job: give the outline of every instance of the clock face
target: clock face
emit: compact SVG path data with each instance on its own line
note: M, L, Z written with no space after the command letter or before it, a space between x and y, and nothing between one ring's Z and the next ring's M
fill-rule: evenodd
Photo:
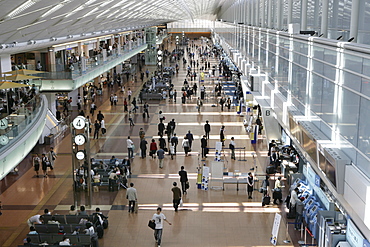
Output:
M7 136L3 135L1 136L0 137L0 143L1 145L5 145L9 143L9 138Z
M81 116L79 116L75 118L72 123L74 128L79 129L83 129L85 126L85 118Z
M85 153L82 151L78 151L76 154L76 158L79 160L83 160L85 157Z
M82 145L84 144L86 140L84 135L80 134L79 134L75 136L74 141L77 145Z
M4 118L0 120L0 129L6 129L8 126L8 120Z

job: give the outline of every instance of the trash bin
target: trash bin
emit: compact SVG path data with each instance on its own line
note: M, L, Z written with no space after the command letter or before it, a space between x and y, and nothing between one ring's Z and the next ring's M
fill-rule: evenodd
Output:
M54 135L52 134L49 135L44 137L44 144L49 145L53 144L54 140Z

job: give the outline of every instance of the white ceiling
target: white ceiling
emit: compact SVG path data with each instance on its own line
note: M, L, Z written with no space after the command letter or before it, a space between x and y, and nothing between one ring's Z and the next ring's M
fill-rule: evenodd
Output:
M200 18L204 16L216 15L221 6L226 2L229 4L237 0L0 0L0 44L10 44L14 42L24 42L30 40L50 39L52 37L61 37L104 30L110 31L127 27L128 28L135 26L150 26L167 23L173 21Z

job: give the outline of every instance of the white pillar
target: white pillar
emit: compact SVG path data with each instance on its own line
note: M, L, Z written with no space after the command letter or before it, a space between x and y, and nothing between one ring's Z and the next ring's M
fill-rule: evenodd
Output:
M259 26L257 27L261 26L260 23L260 14L259 1L256 1L255 4L255 26Z
M261 3L261 27L264 28L266 27L266 13L265 8L266 8L265 4L265 0L262 0Z
M272 0L268 0L267 11L267 28L272 28Z
M358 37L358 32L359 14L360 4L360 0L352 0L351 20L350 27L350 38L354 37L353 43L354 42L356 42Z
M301 30L302 30L306 31L307 29L307 0L302 0L301 17Z
M293 21L293 17L292 19L293 13L293 0L288 0L288 6L287 13L288 11L287 19L287 23L288 25L292 23Z
M321 34L323 34L323 37L327 38L328 36L328 18L329 4L329 0L322 0L322 12L321 29Z
M48 103L48 107L51 112L55 115L56 113L56 98L55 93L44 92L42 93L46 96Z
M276 28L279 30L283 29L282 28L282 15L283 9L282 2L281 0L277 0L276 3L277 6L276 11L277 20L276 23Z
M72 98L72 103L69 105L73 106L77 106L77 99L79 91L78 87L77 89L74 90L68 93L68 100L71 96Z

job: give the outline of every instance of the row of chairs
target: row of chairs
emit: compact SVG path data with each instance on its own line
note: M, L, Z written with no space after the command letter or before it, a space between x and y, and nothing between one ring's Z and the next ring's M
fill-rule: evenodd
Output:
M68 234L62 235L64 234L46 233L42 233L38 234L28 234L27 237L31 238L31 243L37 243L35 244L45 243L45 242L49 244L58 244L62 241L64 236L68 237L70 239L70 243L73 245L90 246L91 244L91 238L89 234L83 234L83 233L76 235Z
M55 217L55 220L59 222L61 224L79 224L79 223L82 218L86 218L90 221L94 220L92 215L88 216L84 215L43 215L45 225L46 224L47 224L50 219L51 221L52 217Z
M60 225L54 224L46 224L40 225L42 224L37 224L36 223L35 228L38 233L58 233L60 228L63 228L63 231L66 233L73 233L73 231L77 228L79 228L81 232L86 229L86 226L82 224L58 224Z

